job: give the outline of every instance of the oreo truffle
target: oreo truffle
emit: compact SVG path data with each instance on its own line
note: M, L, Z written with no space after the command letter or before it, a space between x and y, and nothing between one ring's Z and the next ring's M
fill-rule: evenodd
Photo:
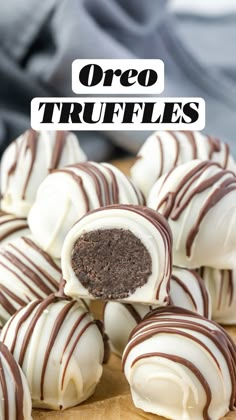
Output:
M4 325L9 318L20 308L26 305L33 300L43 298L58 290L61 276L61 270L58 264L46 252L42 251L35 242L32 237L21 237L9 242L0 248L0 322Z
M32 409L31 397L27 382L25 377L20 367L6 346L2 343L0 343L0 396L1 400L0 409L0 418L3 420L30 420L32 419L31 415Z
M152 189L148 199L148 206L159 212L168 220L173 236L173 261L175 265L191 268L197 268L204 266L222 269L233 269L235 265L236 233L236 177L232 172L222 169L218 164L207 161L194 160L177 167L159 179Z
M90 210L113 204L143 204L143 196L127 177L118 169L112 165L105 163L86 162L81 164L66 167L62 169L54 171L43 181L39 188L35 202L31 210L28 218L30 229L42 248L56 258L60 258L62 246L65 238L68 232L76 222Z
M9 145L3 154L1 161L1 189L2 195L1 206L2 210L11 213L20 217L26 217L35 199L37 189L39 185L51 170L71 164L85 161L86 157L79 144L77 137L72 133L61 131L35 131L31 129L24 133Z
M171 234L168 224L162 216L144 206L122 205L115 205L101 208L89 213L75 224L66 237L63 247L61 260L63 277L66 281L65 288L65 294L69 296L94 299L115 300L127 302L139 302L148 304L167 305L169 298L169 285L172 265L171 254Z
M211 297L212 307L212 317L217 323L224 325L231 324L236 324L236 274L235 270L225 270L215 269L207 267L204 267L199 270L199 272L203 279Z
M22 217L17 217L13 215L2 212L0 212L0 245L3 245L10 241L22 236L30 235L30 231L28 227L27 219L26 219Z
M103 337L96 323L90 314L79 301L67 299L57 296L51 295L43 300L35 300L17 312L8 322L2 330L1 340L9 349L21 367L27 379L31 394L33 407L61 410L74 406L87 399L94 391L103 371L102 365L104 354L104 348Z
M178 420L183 419L220 419L230 410L235 410L236 380L236 349L232 340L222 328L212 321L186 310L176 307L159 308L151 313L132 331L130 339L124 351L123 358L124 373L130 385L132 396L135 406L144 410L164 417Z
M130 304L110 301L105 304L103 317L105 330L109 338L112 351L116 354L121 357L124 349L128 341L131 332L136 325L141 322L142 318L150 311L156 307L154 306L139 304ZM208 318L211 316L211 304L208 292L201 278L195 271L181 268L174 267L172 273L170 284L170 301L173 305L178 306L184 309L188 309L193 311Z
M147 139L139 151L135 162L131 169L131 176L134 181L139 187L147 198L151 188L160 177L174 168L179 165L195 159L206 160L217 162L224 169L228 169L236 172L236 164L229 150L229 146L213 136L205 135L199 132L189 131L158 131L151 134Z

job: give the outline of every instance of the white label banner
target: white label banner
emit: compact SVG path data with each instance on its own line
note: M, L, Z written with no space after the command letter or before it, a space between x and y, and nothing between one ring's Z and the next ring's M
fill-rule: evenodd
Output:
M118 95L123 94L129 95L138 94L159 94L163 92L164 88L164 64L162 60L156 59L104 59L94 60L76 59L72 64L72 89L74 93L79 94L93 95L102 94L114 94Z
M86 97L58 98L34 98L31 102L31 126L36 130L81 130L85 131L126 130L201 130L205 127L205 102L202 98L184 97L171 98L135 97L102 97L90 98Z

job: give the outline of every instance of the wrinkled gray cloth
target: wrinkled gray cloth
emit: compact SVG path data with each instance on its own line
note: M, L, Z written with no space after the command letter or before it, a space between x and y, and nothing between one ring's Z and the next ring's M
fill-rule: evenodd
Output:
M205 132L215 135L229 142L236 157L236 56L235 52L236 38L236 13L213 17L171 12L165 0L9 0L0 4L0 153L6 144L30 126L30 100L36 96L72 96L71 83L71 62L77 58L161 58L165 63L165 90L160 96L199 96L205 98L207 107ZM116 145L130 152L137 152L147 134L143 132L94 132L78 133L81 143L90 159L102 160L110 158L114 153Z

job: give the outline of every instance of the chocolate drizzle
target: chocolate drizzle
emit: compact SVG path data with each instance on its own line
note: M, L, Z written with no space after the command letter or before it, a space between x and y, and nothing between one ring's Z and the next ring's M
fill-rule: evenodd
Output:
M188 330L191 336L191 340L200 344L214 361L220 371L220 366L216 357L200 338L202 336L212 341L224 358L228 368L229 374L231 379L232 389L229 405L231 410L235 408L236 396L236 348L233 342L224 329L214 322L200 316L190 311L172 306L165 308L157 308L147 314L142 321L132 332L130 341L123 356L123 367L125 365L128 355L133 348L149 338L162 333L171 334L169 333L177 334L181 336L186 336ZM200 334L199 339L190 333L192 332L196 332ZM204 419L207 419L207 406L205 406L204 415ZM188 359L184 360L187 367L188 367ZM141 357L145 358L145 353ZM204 381L208 381L205 377Z
M186 241L186 255L190 257L193 243L198 233L202 221L211 208L212 208L223 198L232 191L236 190L236 178L232 172L224 170L219 170L216 174L205 179L200 182L195 187L194 185L205 173L210 168L214 166L218 167L220 165L207 161L199 163L186 173L186 174L179 182L174 191L169 191L162 199L157 206L157 210L160 210L166 219L170 219L174 221L177 221L183 212L193 199L199 194L213 187L213 191L208 196L189 232ZM172 172L167 174L162 186L164 186L165 182ZM217 187L214 188L216 183L218 183Z
M34 165L36 159L36 155L38 143L39 133L32 129L30 130L29 131L26 139L25 150L25 156L28 150L29 150L31 154L31 161L29 170L27 175L26 178L22 193L22 198L24 201L26 193L26 192L29 182Z
M39 397L41 401L46 400L44 390L46 373L49 366L56 341L63 329L66 333L64 347L60 348L61 353L58 364L60 364L62 368L60 388L63 389L68 366L78 344L80 339L83 335L91 326L96 327L96 321L93 320L89 312L83 307L79 305L78 301L65 298L55 294L52 294L43 300L37 300L30 303L27 308L20 310L11 318L6 327L2 339L3 342L8 342L9 338L12 337L9 347L12 354L17 357L17 360L20 366L23 366L26 358L27 352L31 345L31 342L34 338L34 331L40 321L41 317L50 317L50 307L58 302L64 303L58 307L55 319L50 328L43 356L42 368L39 379ZM71 327L67 332L65 329L65 321L80 308L78 312L79 316L75 317L75 320L71 323ZM16 356L16 344L21 341L21 345L18 353ZM101 326L97 326L103 338L104 337ZM12 324L13 320L17 317L17 321L14 326ZM58 365L58 370L61 367Z
M207 280L209 275L209 286L211 291L211 283L216 290L215 303L216 311L225 310L229 309L233 304L235 298L234 295L235 291L234 284L234 270L221 269L221 270L212 269L204 267L197 270L198 272L204 280ZM218 280L218 273L220 278ZM215 315L217 316L217 312ZM214 316L214 310L213 313Z
M195 279L198 284L199 290L200 291L203 305L203 314L201 314L207 318L209 317L209 298L204 282L200 276L197 272L193 270L187 269L186 271L190 273ZM198 312L197 301L196 303L195 297L192 292L191 289L191 284L190 282L189 287L182 281L180 277L177 276L172 273L171 277L171 281L175 281L184 291L188 296L189 297L196 312ZM181 270L185 270L183 267Z
M0 268L14 276L16 289L21 294L14 293L8 284L9 283L4 284L4 275L0 283L0 302L5 310L9 315L13 315L15 312L17 307L26 305L27 303L35 298L38 299L45 297L58 290L60 276L61 272L59 268L55 263L52 258L37 246L30 238L23 237L11 242L0 249ZM32 255L30 252L30 247L34 252ZM22 246L23 243L26 247Z
M155 352L153 353L148 353L144 355L141 355L134 360L131 366L132 367L139 361L143 359L146 359L152 357L158 357L163 358L182 365L190 370L195 376L201 384L205 392L206 398L206 402L203 411L203 418L207 420L211 420L208 414L209 407L211 402L212 395L209 384L208 383L200 371L194 364L187 360L181 357L159 352Z
M201 336L210 340L222 355L227 365L229 374L231 379L232 389L229 405L231 410L235 408L236 394L236 348L232 340L223 329L214 322L200 316L190 311L180 308L172 306L172 307L154 309L146 315L141 323L135 327L131 334L130 340L123 356L123 368L131 350L139 344L150 338L159 334L177 334L186 337L200 345L214 362L220 372L220 365L216 356L204 342ZM191 365L191 369L202 385L206 393L207 402L204 409L203 418L208 420L208 410L211 399L211 393L206 389L207 378L200 377L196 366ZM186 357L179 362L174 354L164 354L164 357L182 364L189 368L190 363ZM132 367L141 358L150 357L149 353L142 354L132 362ZM191 334L196 332L197 336Z
M24 200L26 199L27 189L39 154L40 154L38 146L41 139L40 136L40 132L31 129L26 131L20 140L21 141L16 140L14 141L15 155L14 159L7 173L6 188L3 192L3 196L6 194L10 184L10 178L15 175L17 168L20 170L19 163L22 167L22 158L25 159L27 154L30 153L30 162L28 171L25 174L25 180L24 184L22 188L21 199ZM61 159L66 147L67 143L67 135L68 135L66 131L56 131L55 134L54 144L51 148L51 159L49 164L48 171L49 172L56 169L60 165ZM23 159L23 163L25 166L25 162Z
M48 169L50 171L57 168L59 166L62 155L66 144L66 140L67 132L63 131L57 131L55 137L55 142L54 147L52 151L52 155L50 164Z
M6 190L3 195L5 194L9 187L10 178L14 175L20 161L21 151L25 155L29 151L31 155L31 159L29 169L26 175L25 183L24 183L21 196L22 200L25 200L26 192L29 182L33 169L36 158L37 149L39 133L31 128L30 130L26 131L20 143L16 141L14 142L15 152L15 159L12 163L7 173ZM24 146L24 151L23 149Z
M2 227L2 231L3 229L2 235L0 232L0 242L4 240L8 237L9 237L15 233L22 231L28 228L27 220L25 218L15 217L6 213L1 213L0 216L0 231Z
M132 188L137 198L137 203L143 202L143 196L134 186L130 180L116 168L109 164L103 163L98 164L93 162L84 162L79 164L69 165L64 168L50 171L50 173L66 173L75 181L83 196L83 200L86 208L85 213L92 209L93 205L91 203L91 193L88 189L85 182L85 176L89 177L94 189L98 201L99 207L101 207L113 204L118 204L120 200L120 185L128 190L128 188ZM119 173L125 181L123 182L120 180Z
M45 374L50 354L53 347L55 341L61 328L64 321L67 315L71 309L76 303L76 301L72 301L62 308L62 309L58 315L56 320L53 326L49 339L47 347L45 352L42 370L40 387L41 393L40 399L44 401L44 394L43 389Z
M195 300L194 299L192 294L188 288L183 282L180 278L175 275L172 274L171 277L171 281L173 281L177 283L184 291L185 293L189 298L195 310L197 310L197 305Z
M24 420L24 390L20 370L14 358L6 346L2 343L0 343L0 383L2 391L3 402L4 410L4 420L12 420L10 417L10 408L13 401L12 400L8 393L7 380L6 374L7 370L4 366L6 364L9 369L11 376L9 377L10 385L10 392L15 391L15 406L16 420Z
M123 305L134 319L137 324L141 322L142 319L138 312L132 304L126 304L124 303Z

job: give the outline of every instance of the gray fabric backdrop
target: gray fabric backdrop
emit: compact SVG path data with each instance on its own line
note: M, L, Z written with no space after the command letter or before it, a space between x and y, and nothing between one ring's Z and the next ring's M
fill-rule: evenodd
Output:
M212 17L189 13L175 13L168 8L168 2L163 0L8 0L0 4L0 153L7 143L29 126L30 99L36 96L71 96L71 62L77 58L162 58L165 63L165 92L160 96L201 96L206 100L207 108L205 132L218 136L229 142L236 157L235 131L236 125L236 56L235 52L236 38L236 12ZM147 133L137 132L88 133L78 133L82 144L91 159L108 159L114 151L114 145L118 145L130 152L136 152Z

